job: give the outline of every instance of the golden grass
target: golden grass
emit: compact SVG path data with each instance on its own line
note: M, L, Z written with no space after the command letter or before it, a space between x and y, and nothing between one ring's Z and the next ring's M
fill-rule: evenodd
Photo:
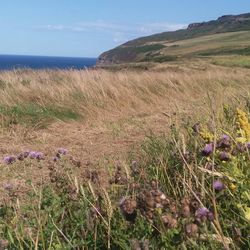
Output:
M34 105L44 108L49 107L66 108L78 113L86 120L94 120L103 119L108 120L116 117L120 118L144 112L154 112L166 109L173 111L177 111L191 105L201 105L208 92L220 103L224 102L227 98L231 98L240 94L246 94L249 89L250 76L248 72L240 69L230 70L217 67L212 67L204 71L191 70L179 72L163 71L159 72L151 71L132 71L110 72L103 70L89 70L79 71L75 70L41 71L24 70L20 71L8 71L0 73L0 107L11 107L21 105Z

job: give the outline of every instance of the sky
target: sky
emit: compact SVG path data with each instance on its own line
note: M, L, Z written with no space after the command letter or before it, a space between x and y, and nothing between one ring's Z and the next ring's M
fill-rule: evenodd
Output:
M113 48L129 40L139 37L150 35L156 33L184 28L190 23L205 21L216 19L221 15L232 14L238 14L250 12L250 0L125 0L25 0L0 0L0 54L31 55L63 56L82 57L96 57L105 51Z

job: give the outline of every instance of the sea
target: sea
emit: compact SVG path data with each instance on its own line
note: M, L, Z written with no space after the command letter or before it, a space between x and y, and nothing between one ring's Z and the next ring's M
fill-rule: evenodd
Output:
M84 69L92 67L96 65L97 58L72 57L66 57L44 56L36 56L14 55L0 55L0 70L26 69Z

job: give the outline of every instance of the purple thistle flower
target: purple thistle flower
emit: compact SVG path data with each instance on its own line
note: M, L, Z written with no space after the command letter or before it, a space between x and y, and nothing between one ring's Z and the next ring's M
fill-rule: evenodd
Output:
M8 156L4 157L4 163L8 165L9 165L15 162L16 160L15 156Z
M201 217L206 217L208 215L209 211L206 207L202 207L198 209L197 208L196 215L196 216Z
M33 151L29 152L29 157L32 159L36 159L37 155L37 152Z
M212 212L208 212L207 217L209 221L213 221L214 219L214 214Z
M58 154L62 155L66 155L68 152L68 150L64 148L59 148L57 152Z
M219 158L221 161L229 161L230 159L230 154L224 151L220 153Z
M14 185L11 183L5 183L3 186L3 187L6 191L10 191L14 189Z
M223 183L219 180L217 180L213 183L213 187L216 191L220 191L224 189L225 187Z
M25 151L22 153L25 159L26 158L29 156L30 152L31 151Z
M230 139L230 137L228 135L224 134L222 136L223 141L224 140L225 140L229 141Z
M247 142L246 145L247 149L250 150L250 142Z
M217 144L217 148L223 148L221 149L225 148L229 148L231 147L231 143L230 138L228 135L224 134L224 136L223 134L220 140L218 140Z
M209 156L213 151L213 143L209 143L208 145L207 143L201 152L203 156Z
M44 159L44 154L41 152L36 152L36 159L40 161L40 160Z
M59 161L59 158L58 157L54 157L51 159L55 162Z

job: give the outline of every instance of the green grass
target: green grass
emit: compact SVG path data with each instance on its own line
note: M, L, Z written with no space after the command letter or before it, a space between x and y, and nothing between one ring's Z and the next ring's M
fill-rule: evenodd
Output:
M213 49L199 52L198 51L197 55L205 56L222 55L244 55L249 56L250 54L250 47L240 48L227 47L225 48L222 47L222 48Z
M223 66L231 67L235 67L250 68L250 56L236 56L232 57L231 56L227 57L221 57L213 59L212 62L213 64Z
M32 104L23 105L22 103L22 105L8 106L0 106L0 116L1 114L3 118L3 122L2 125L7 126L14 124L36 125L38 123L43 123L40 125L44 126L50 122L54 120L76 120L80 118L81 118L81 116L70 109L57 107L44 107Z
M205 122L195 130L192 129L193 121L180 125L171 125L171 136L165 137L148 136L143 144L140 152L135 152L136 162L130 163L135 158L128 159L128 164L123 167L117 166L110 166L110 186L104 188L101 184L101 178L96 170L90 168L83 179L74 177L72 170L73 166L70 157L64 156L58 163L38 162L39 167L48 168L50 180L39 187L31 187L24 204L16 201L15 190L9 189L4 190L9 196L8 202L2 204L0 211L0 233L1 243L8 241L8 249L135 249L135 245L143 244L151 249L250 249L249 231L250 227L249 219L250 202L249 204L250 174L249 164L250 160L249 150L242 144L236 143L240 136L246 135L239 128L239 114L232 108L225 106L223 112L209 118L216 122L216 130L208 130ZM207 142L209 133L211 141L218 145L223 134L228 134L230 143L226 148L219 146L206 156L200 154ZM202 207L206 207L215 217L210 219L197 217L197 210ZM29 163L25 161L17 162L10 166L12 170L22 167L29 168ZM214 191L213 186L214 180L219 180L224 184L224 189L220 191ZM227 151L230 155L230 160L224 161L220 159L220 153ZM245 117L249 118L249 113L244 113ZM249 105L244 108L249 112ZM30 166L35 169L35 163ZM250 137L250 123L248 132ZM188 229L191 225L193 230Z
M164 45L160 44L151 44L153 45L149 45L139 46L134 48L135 52L139 53L143 53L155 51L159 50L165 47Z

